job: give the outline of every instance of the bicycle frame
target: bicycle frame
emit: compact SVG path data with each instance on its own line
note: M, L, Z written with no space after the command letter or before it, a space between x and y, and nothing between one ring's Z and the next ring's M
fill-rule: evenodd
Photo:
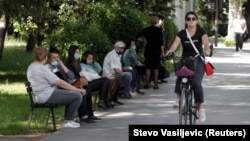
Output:
M171 54L171 55L173 58L175 73L175 74L181 78L180 89L181 87L181 92L179 102L179 124L182 125L191 125L196 124L196 120L198 119L197 112L198 114L198 107L194 100L194 95L192 87L192 75L195 73L185 68L181 68L183 69L178 70L177 65L180 61L184 61L181 63L185 63L187 61L185 60L184 60L175 53Z

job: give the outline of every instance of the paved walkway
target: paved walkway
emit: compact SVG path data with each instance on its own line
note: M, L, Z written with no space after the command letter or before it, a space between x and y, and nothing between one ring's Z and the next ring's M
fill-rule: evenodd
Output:
M133 124L157 124L178 125L178 115L176 110L172 106L176 98L173 93L175 78L174 74L171 74L170 78L168 78L168 83L158 85L161 88L158 90L150 89L146 91L146 95L142 96L136 96L129 100L122 100L126 105L116 107L107 111L96 111L95 114L104 120L94 124L82 124L80 128L74 129L62 129L40 140L43 141L117 141L128 141L128 125ZM210 60L214 63L216 70L215 74L212 76L204 76L203 86L205 95L205 102L204 104L206 111L207 118L205 122L196 124L213 125L220 124L224 125L233 124L238 124L243 125L250 124L250 113L248 112L250 108L250 97L249 93L250 89L249 85L250 83L250 43L245 43L243 54L241 55L236 54L234 48L227 48L220 44L214 48L214 56Z

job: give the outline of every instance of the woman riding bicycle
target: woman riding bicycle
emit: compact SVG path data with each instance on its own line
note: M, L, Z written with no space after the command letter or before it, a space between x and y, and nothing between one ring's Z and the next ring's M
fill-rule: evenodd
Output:
M206 56L210 56L210 52L208 36L203 28L197 26L198 21L198 17L196 13L191 11L186 14L185 19L186 26L187 30L190 35L191 39L199 52L200 55L204 57L204 55ZM203 107L204 97L202 85L202 81L205 71L204 65L204 61L198 56L199 58L197 62L195 74L192 77L192 85L194 93L195 101L198 105L199 115L199 119L201 122L205 121L206 116L205 115L205 111ZM189 39L185 29L183 29L176 35L175 39L170 48L166 53L165 56L166 56L175 51L181 42L183 48L182 57L196 56L197 54ZM178 103L180 97L181 91L180 85L181 81L181 77L177 77L176 82L175 88L175 92L177 95ZM203 46L204 46L205 52L204 54L203 50Z

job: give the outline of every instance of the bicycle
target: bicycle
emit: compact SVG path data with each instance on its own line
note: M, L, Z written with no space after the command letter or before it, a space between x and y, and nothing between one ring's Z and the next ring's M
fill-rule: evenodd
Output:
M192 125L196 124L196 120L198 119L198 105L194 100L194 95L192 85L192 75L194 75L195 70L197 61L197 57L199 57L200 56L190 57L192 56L185 58L179 56L175 53L169 54L171 55L173 60L175 72L175 75L180 77L181 81L180 86L181 90L179 102L179 124L182 125ZM188 68L193 68L191 69Z

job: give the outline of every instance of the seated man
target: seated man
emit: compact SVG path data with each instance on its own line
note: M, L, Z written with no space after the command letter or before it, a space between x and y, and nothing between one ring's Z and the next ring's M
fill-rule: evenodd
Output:
M130 95L131 87L132 75L130 72L126 72L122 71L122 67L121 58L125 47L125 43L121 41L117 41L114 46L114 48L112 51L108 52L104 59L103 68L103 76L111 79L114 78L120 78L122 82L123 86L123 89L119 92L120 98L127 99L131 99L132 97L131 93Z

